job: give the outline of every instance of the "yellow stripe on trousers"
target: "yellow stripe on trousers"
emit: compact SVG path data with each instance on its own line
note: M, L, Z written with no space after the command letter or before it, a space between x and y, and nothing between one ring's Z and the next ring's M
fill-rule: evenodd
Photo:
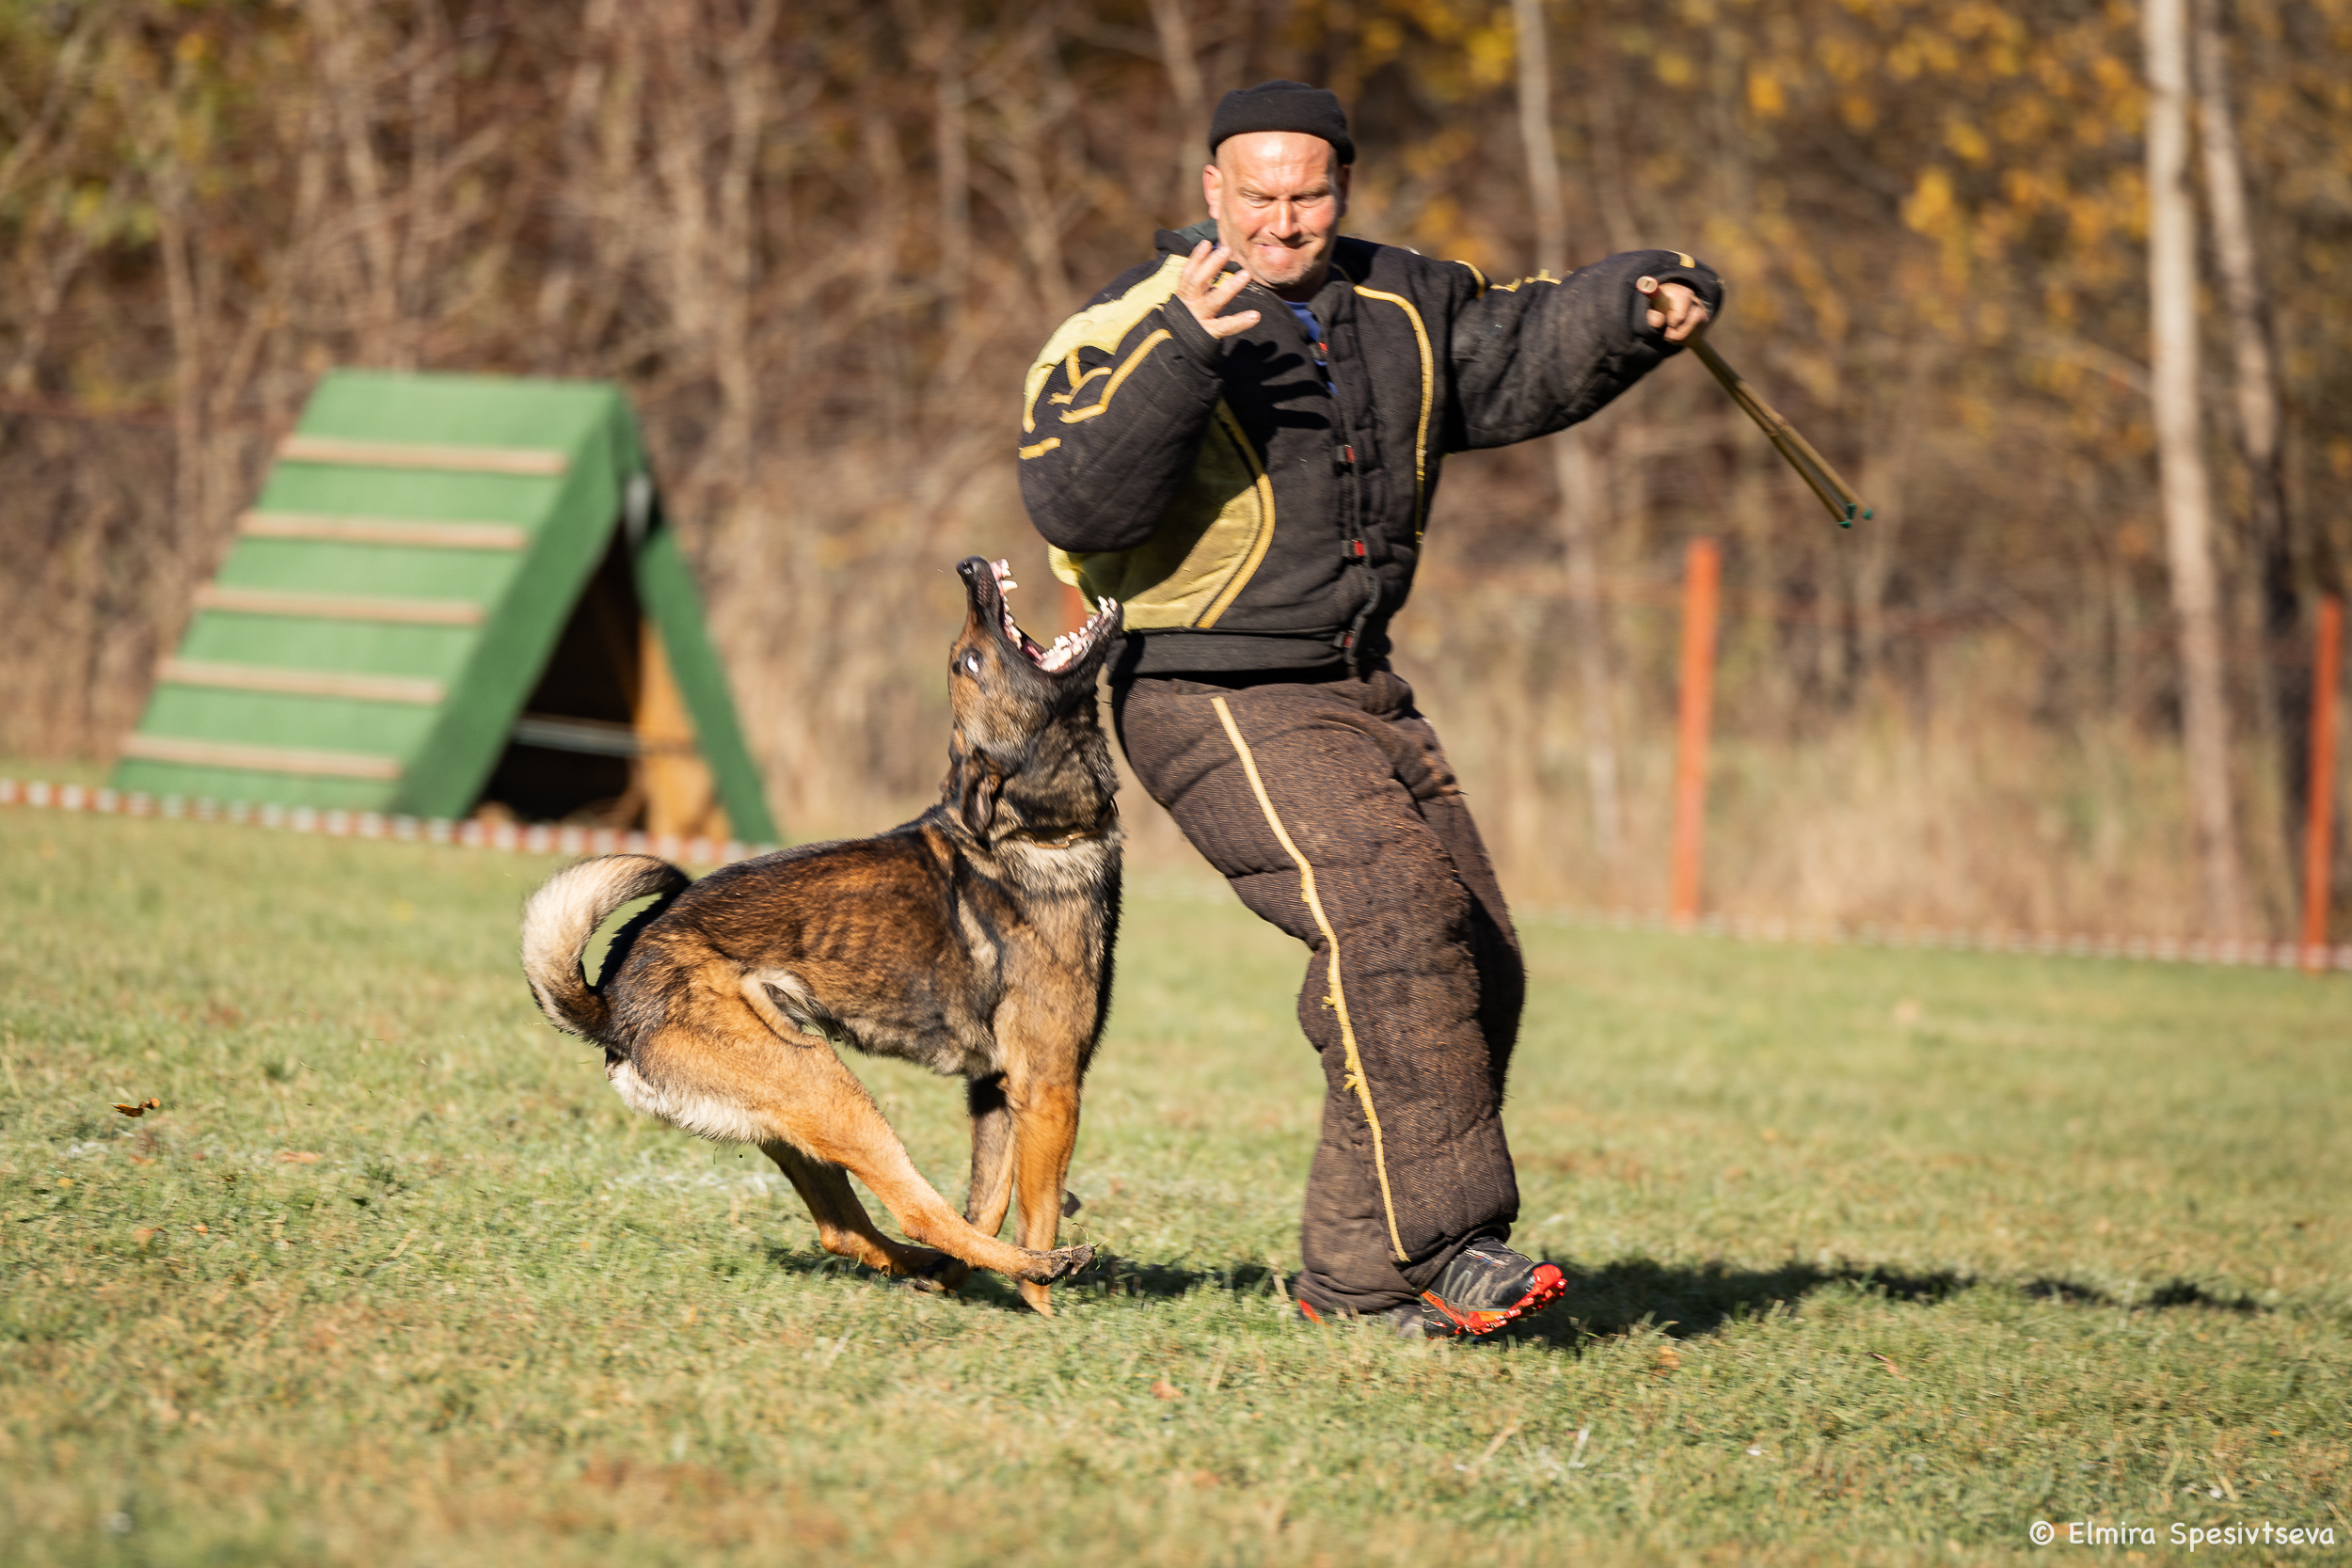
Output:
M1383 1133L1363 1068L1343 986L1339 940L1320 902L1312 866L1289 835L1262 780L1252 753L1237 725L1223 696L1211 701L1239 757L1253 792L1274 834L1299 870L1301 897L1326 942L1329 955L1328 997L1338 1020L1343 1046L1347 1084L1356 1091L1371 1132L1375 1167L1394 1259L1400 1262L1409 1260L1399 1235L1386 1166Z

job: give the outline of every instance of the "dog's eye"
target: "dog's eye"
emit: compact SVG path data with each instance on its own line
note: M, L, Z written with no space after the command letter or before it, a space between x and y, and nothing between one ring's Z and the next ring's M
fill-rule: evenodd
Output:
M966 652L960 661L961 669L966 673L975 676L979 675L982 666L981 656L976 650Z

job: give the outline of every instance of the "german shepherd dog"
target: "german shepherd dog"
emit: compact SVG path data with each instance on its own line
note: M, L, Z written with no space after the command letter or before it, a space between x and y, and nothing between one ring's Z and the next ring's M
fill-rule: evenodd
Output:
M1050 1284L1091 1261L1089 1246L1055 1247L1085 1075L1108 1012L1121 860L1113 768L1097 712L1096 679L1120 619L1110 600L1078 631L1044 649L1021 630L1005 603L1007 567L974 557L959 563L969 610L948 662L954 730L942 800L915 820L874 837L799 847L729 865L696 881L651 856L603 856L559 872L527 901L522 923L522 966L539 1006L557 1027L604 1046L608 1080L628 1104L715 1141L755 1144L784 1171L810 1210L826 1250L932 1289L955 1289L977 1267L1011 1275L1027 1305L1050 1317ZM843 1044L964 1077L974 1132L969 1199L961 1217L920 1175L867 1091L834 1053ZM596 982L583 974L582 954L594 932L621 907L651 894L657 901L623 926ZM852 1174L879 1197L914 1246L886 1239L849 1185ZM1017 1187L1019 1246L997 1239Z

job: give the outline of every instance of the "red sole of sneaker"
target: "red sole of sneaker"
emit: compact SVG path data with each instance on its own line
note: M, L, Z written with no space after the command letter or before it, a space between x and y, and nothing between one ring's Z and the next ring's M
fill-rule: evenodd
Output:
M1494 1333L1513 1322L1544 1308L1565 1292L1566 1283L1564 1273L1553 1264L1538 1264L1530 1291L1510 1308L1500 1310L1474 1310L1464 1314L1448 1307L1434 1292L1423 1292L1422 1299L1456 1324L1455 1338L1480 1338Z

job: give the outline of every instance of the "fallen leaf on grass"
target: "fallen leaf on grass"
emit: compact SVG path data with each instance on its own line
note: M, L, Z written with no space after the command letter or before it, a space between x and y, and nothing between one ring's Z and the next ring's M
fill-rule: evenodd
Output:
M294 1150L279 1150L277 1157L280 1163L310 1164L317 1163L321 1157L318 1153L312 1151Z
M1508 1439L1518 1431L1521 1423L1519 1419L1514 1418L1496 1434L1477 1459L1467 1465L1457 1462L1454 1468L1475 1479L1486 1464L1491 1460Z
M158 1234L158 1228L151 1227L139 1227L133 1232L133 1238L135 1244L143 1245Z
M1907 1380L1897 1363L1889 1356L1881 1353L1870 1353L1873 1359L1880 1363L1888 1373L1899 1380Z
M1164 1379L1155 1379L1149 1390L1154 1397L1164 1401L1179 1400L1184 1397L1183 1391Z
M151 1097L142 1101L133 1102L114 1102L111 1107L125 1117L135 1118L143 1117L150 1109L160 1109L160 1102L158 1099Z
M209 1234L209 1227L207 1224L199 1222L195 1224L190 1227L198 1234Z
M1672 1343L1661 1345L1656 1357L1656 1369L1661 1371L1671 1371L1679 1368L1681 1364L1681 1358L1677 1350Z

